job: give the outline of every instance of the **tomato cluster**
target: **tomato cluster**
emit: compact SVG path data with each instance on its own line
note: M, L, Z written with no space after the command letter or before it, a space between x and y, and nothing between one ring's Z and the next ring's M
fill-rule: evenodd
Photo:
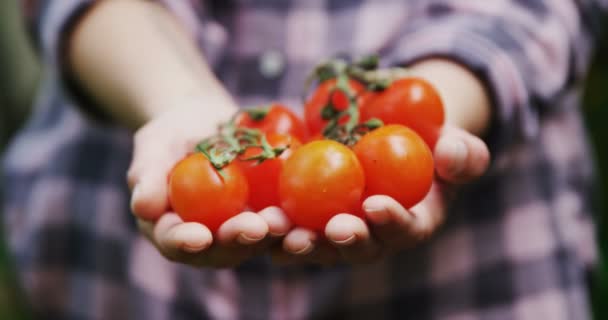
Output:
M432 184L434 169L432 151L444 120L444 112L442 102L436 90L425 80L413 77L397 78L382 77L383 72L374 64L351 64L345 68L343 63L331 62L316 69L319 84L304 104L304 120L282 105L273 104L266 108L245 110L239 113L228 123L221 126L217 135L202 141L194 152L176 165L169 178L170 200L173 209L186 221L196 221L204 224L215 232L223 222L247 208L257 211L269 206L280 206L295 225L321 232L330 218L339 213L348 213L363 216L361 204L366 197L378 194L391 196L407 209L425 198Z

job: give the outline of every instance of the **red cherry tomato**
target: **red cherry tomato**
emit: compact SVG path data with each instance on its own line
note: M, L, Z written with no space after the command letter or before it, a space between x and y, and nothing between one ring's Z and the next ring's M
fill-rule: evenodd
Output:
M434 170L434 163L431 151L419 135L409 128L399 125L389 125L377 129L365 135L353 148L365 172L366 182L365 197L378 194L391 196L406 208L410 208L424 198L430 189L433 180Z
M307 137L307 131L304 122L294 113L286 107L276 103L267 108L261 109L254 109L246 110L238 115L235 122L238 127L258 129L266 133L271 133L291 135L304 142Z
M289 147L281 153L279 157L272 159L267 159L260 163L255 160L244 161L243 159L249 158L258 155L262 152L262 148L248 148L238 161L239 166L247 179L249 186L249 199L248 203L252 210L258 211L270 206L280 206L278 191L279 176L281 172L285 162L291 155L301 144L297 138L291 136L274 134L267 134L266 139L272 147Z
M361 108L361 117L363 122L372 118L378 118L386 124L400 124L409 127L418 133L432 149L436 142L441 128L444 122L444 110L442 101L438 93L432 85L421 78L410 77L397 80L391 84L389 88L368 97Z
M326 138L320 133L318 133L309 138L308 142L310 142L319 140L323 140Z
M332 93L336 84L336 79L331 79L321 83L316 89L312 95L305 104L305 122L311 135L322 132L328 121L323 119L321 115L323 109L328 103L330 98L337 111L342 111L348 108L348 100L346 96L343 92L335 91ZM362 94L365 88L362 84L355 80L349 80L349 84L352 90L358 95ZM345 117L340 120L341 123L345 123L349 119Z
M248 196L248 187L246 179L238 167L234 163L222 168L222 175L215 169L205 155L201 153L194 153L179 162L172 170L169 182L169 195L172 208L185 222L198 222L208 227L212 232L216 232L222 223L245 209Z
M340 143L330 140L322 140L309 143L297 149L285 163L279 181L279 195L281 206L287 215L295 225L322 232L330 218L339 213L345 213L360 214L360 206L365 183L364 173L353 151Z

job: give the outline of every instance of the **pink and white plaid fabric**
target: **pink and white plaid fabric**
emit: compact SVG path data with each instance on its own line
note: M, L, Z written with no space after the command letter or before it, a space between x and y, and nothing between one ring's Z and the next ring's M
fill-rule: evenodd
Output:
M161 0L183 23L230 92L245 106L281 100L298 110L301 85L308 71L321 59L341 53L356 55L379 53L389 64L406 64L432 56L454 59L474 71L486 84L495 106L492 129L485 138L494 153L491 171L479 181L462 189L452 205L446 226L425 245L364 267L274 266L265 258L256 258L233 270L199 270L167 262L137 232L128 207L129 192L124 182L131 152L131 137L126 130L94 120L81 111L87 108L61 76L61 44L70 27L94 1L80 0L24 1L31 32L49 68L38 95L35 114L6 153L3 166L5 198L3 217L23 287L37 316L44 319L567 319L590 318L585 276L594 259L595 249L589 197L593 182L593 164L578 109L581 88L599 25L599 13L608 6L600 1L548 0L402 0L219 0L215 1Z

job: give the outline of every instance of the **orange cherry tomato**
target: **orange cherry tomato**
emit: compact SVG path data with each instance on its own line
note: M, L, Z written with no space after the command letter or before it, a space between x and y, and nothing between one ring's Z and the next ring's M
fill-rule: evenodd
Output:
M303 120L298 117L295 113L283 105L276 103L267 108L245 110L238 115L235 122L238 127L258 129L266 133L271 133L291 135L297 138L301 141L305 141L307 137L307 130Z
M400 124L409 127L418 133L432 149L437 141L440 130L444 122L444 110L442 101L438 93L434 87L424 79L412 77L396 80L386 89L369 96L361 108L361 117L363 122L372 118L378 118L386 124Z
M346 96L343 92L335 92L332 94L336 84L336 79L331 79L321 83L316 89L312 95L305 104L305 122L311 135L322 132L328 121L322 118L322 111L331 99L332 103L337 111L342 111L348 108L348 100ZM358 95L362 94L366 88L362 84L355 80L350 79L349 82L350 87ZM339 120L342 124L349 120L345 117Z
M285 162L302 143L296 138L286 135L272 134L270 133L266 135L268 143L273 147L288 147L277 158L264 160L261 164L256 160L242 160L258 155L262 152L262 148L256 147L247 149L237 162L248 181L249 185L249 199L248 204L252 210L258 211L270 206L280 206L278 190L279 177Z
M431 151L421 137L409 128L399 125L389 125L377 129L363 136L353 149L359 160L365 173L366 179L365 197L373 195L387 195L393 198L406 208L411 207L422 200L431 188L434 172L434 163Z
M205 155L201 153L194 153L177 163L171 172L169 182L169 196L171 205L174 211L186 222L198 222L208 227L212 232L216 232L222 223L244 210L246 206L248 195L248 187L246 179L238 167L234 162L221 169L222 175L215 169Z
M311 142L297 149L285 163L279 181L279 195L281 206L287 215L295 225L322 232L330 218L339 213L361 214L360 206L365 183L365 177L360 164L352 150L337 142L330 140L320 140Z

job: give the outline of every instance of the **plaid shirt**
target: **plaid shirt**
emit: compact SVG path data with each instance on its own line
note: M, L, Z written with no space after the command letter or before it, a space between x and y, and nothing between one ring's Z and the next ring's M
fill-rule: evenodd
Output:
M3 219L22 285L35 312L44 319L454 319L586 319L590 317L585 276L594 259L595 248L589 203L593 167L579 111L580 85L589 61L598 12L607 5L598 1L504 0L482 1L433 0L404 1L242 0L195 1L167 0L162 2L179 17L211 63L220 78L243 106L276 100L297 106L303 80L316 61L343 51L359 55L378 51L390 64L413 62L426 57L441 56L456 60L473 70L487 85L494 107L492 128L486 139L494 156L491 169L482 179L463 188L451 206L446 224L427 244L363 267L341 266L326 268L316 266L274 267L266 257L256 258L233 270L196 269L167 262L137 231L129 211L129 193L124 180L132 148L130 132L109 124L102 124L86 117L59 79L60 38L92 0L25 1L34 36L49 69L38 94L34 115L9 148L3 163L5 198Z

